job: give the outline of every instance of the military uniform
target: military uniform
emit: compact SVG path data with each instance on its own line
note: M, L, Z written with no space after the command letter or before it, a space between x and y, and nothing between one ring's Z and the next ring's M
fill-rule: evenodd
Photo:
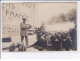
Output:
M28 47L28 32L29 26L28 25L24 23L20 23L20 29L21 29L20 33L21 39L21 41L22 43L25 36L26 44Z
M28 28L27 30L28 26L28 25L24 23L20 23L20 27L21 31L20 32L20 36L28 36Z

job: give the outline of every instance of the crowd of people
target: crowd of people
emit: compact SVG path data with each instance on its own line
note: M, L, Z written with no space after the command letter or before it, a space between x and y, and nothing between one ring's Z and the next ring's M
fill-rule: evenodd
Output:
M66 32L47 32L45 29L44 25L42 24L43 25L39 28L37 28L36 27L35 32L37 36L37 42L30 46L31 47L33 47L39 50L40 51L45 51L43 50L48 51L68 51L77 50L77 32L76 27ZM13 44L10 46L9 51L16 51L14 50L21 51L26 51L26 47L27 47L29 46L24 46L24 44L19 44L19 43L15 45ZM25 34L25 33L24 32L24 34ZM23 34L22 33L22 35L23 35ZM27 41L28 41L28 40L27 39ZM28 45L28 42L27 43Z
M40 51L46 50L47 52L47 50L50 51L64 51L67 50L65 51L77 50L77 40L76 36L77 38L76 28L73 29L68 32L56 32L52 33L48 32L45 31L44 26L40 26L42 27L36 29L37 39L37 41L33 46L39 50Z

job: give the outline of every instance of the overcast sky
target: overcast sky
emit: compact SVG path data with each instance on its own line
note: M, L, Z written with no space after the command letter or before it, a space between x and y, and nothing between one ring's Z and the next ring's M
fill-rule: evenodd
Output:
M39 22L39 25L41 21L50 21L48 20L52 18L52 17L60 15L62 13L66 13L70 11L71 9L76 8L76 3L38 3L34 6L36 7L35 10L35 20L37 23L38 24Z

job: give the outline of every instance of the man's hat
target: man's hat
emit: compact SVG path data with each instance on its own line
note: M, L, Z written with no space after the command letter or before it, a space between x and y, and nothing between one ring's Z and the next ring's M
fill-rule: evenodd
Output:
M24 20L26 20L26 18L21 18Z

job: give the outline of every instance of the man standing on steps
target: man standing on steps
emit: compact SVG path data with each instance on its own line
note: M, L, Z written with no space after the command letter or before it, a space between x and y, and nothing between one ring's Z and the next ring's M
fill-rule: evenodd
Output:
M20 34L21 38L21 42L22 44L25 36L26 46L27 49L28 45L28 29L30 28L28 24L26 24L26 18L22 18L23 22L21 23L20 24L20 30L21 28Z

